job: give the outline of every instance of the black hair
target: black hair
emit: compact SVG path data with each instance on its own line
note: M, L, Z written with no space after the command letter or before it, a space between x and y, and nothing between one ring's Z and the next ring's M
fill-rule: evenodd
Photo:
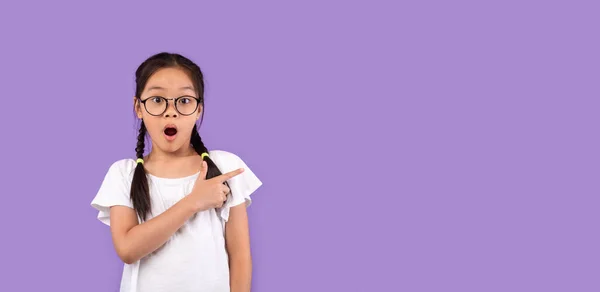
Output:
M175 53L161 52L150 57L143 62L137 69L135 75L135 84L136 82L135 97L140 98L148 80L154 73L160 69L167 68L177 68L182 69L188 73L193 83L194 88L199 98L199 103L204 109L204 76L199 66L189 59L179 54ZM149 212L151 211L151 203L147 175L142 163L137 163L134 173L131 186L130 195L135 211L140 218L145 221ZM199 155L209 152L202 140L198 132L196 124L194 126L191 135L190 142L194 149ZM137 158L143 159L145 144L145 139L147 132L143 120L140 125L139 132L137 139L137 146L135 149ZM208 156L204 156L203 160L207 162L208 168L206 178L209 179L218 176L222 174L214 162ZM201 118L201 123L203 119L203 112Z

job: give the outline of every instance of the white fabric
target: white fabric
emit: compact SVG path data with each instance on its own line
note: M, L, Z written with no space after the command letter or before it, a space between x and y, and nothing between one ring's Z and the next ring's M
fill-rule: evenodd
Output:
M221 209L212 209L200 212L193 217L172 236L169 241L153 253L132 264L124 264L120 292L155 292L174 291L183 292L192 291L196 292L207 291L214 292L229 291L229 280L228 257L225 247L224 228L229 216L229 208L244 203L248 207L251 203L250 195L263 184L241 159L233 153L220 150L209 151L210 157L223 173L244 167L244 172L228 181L232 194ZM111 165L91 205L99 211L97 217L103 224L110 225L110 206L120 205L133 208L129 195L132 178L136 163L135 159L122 159ZM148 220L166 210L190 193L199 173L191 176L173 179L161 178L148 174L148 178L153 215L149 215Z

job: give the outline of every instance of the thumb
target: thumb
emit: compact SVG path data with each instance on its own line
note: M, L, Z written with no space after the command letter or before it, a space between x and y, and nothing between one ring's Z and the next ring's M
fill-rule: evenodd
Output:
M208 167L206 161L203 160L202 162L202 166L200 172L199 178L202 180L205 180L207 175Z

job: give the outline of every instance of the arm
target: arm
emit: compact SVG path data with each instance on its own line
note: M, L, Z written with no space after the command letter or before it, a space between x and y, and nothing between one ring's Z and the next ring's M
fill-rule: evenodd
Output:
M144 257L157 249L165 243L196 211L187 200L183 199L167 210L159 215L139 225L137 216L134 210L128 207L122 206L113 206L110 210L110 222L112 238L117 254L125 263L130 264Z
M146 256L161 247L178 229L182 227L189 218L199 211L222 206L223 202L223 182L234 177L243 172L243 169L238 169L208 180L205 179L208 167L204 161L202 170L190 194L186 196L177 203L159 215L139 225L134 209L124 206L116 205L110 208L110 223L113 242L117 253L124 262L130 264Z
M225 235L227 250L229 255L230 281L231 292L249 292L251 287L252 262L251 258L249 234L248 219L246 207L244 203L230 208L229 219L226 224Z

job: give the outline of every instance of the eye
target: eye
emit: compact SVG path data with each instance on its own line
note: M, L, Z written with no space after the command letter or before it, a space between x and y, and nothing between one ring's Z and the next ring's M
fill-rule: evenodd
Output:
M151 102L156 103L160 103L162 102L162 98L160 97L151 97L150 100Z
M190 103L190 98L184 97L183 97L179 99L179 103L186 104Z

